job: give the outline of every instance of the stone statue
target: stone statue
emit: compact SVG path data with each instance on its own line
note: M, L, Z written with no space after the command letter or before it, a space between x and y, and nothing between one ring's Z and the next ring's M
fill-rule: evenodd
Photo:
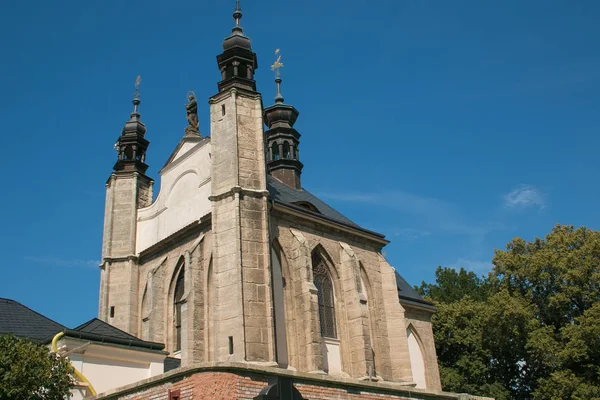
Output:
M188 94L189 103L185 105L187 113L187 120L189 125L186 129L186 133L188 131L199 132L198 106L194 92L190 91Z

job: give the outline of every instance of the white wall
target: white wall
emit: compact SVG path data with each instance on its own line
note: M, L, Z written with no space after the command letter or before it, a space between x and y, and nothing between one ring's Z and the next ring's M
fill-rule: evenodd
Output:
M322 342L323 366L324 371L331 375L338 375L342 374L342 370L340 350L340 344L339 340L335 339L326 338L322 338L323 342Z
M102 344L90 343L84 340L69 338L60 339L58 346L61 354L66 354L74 368L84 375L92 385L98 394L148 378L164 373L164 360L167 355L160 352L152 352L130 348L121 347L109 344ZM74 388L72 400L82 399L86 395L87 391L80 388Z
M138 210L138 219L136 243L136 250L137 254L209 213L211 205L208 199L211 193L210 177L211 167L211 147L210 142L206 140L199 143L190 143L184 138L179 149L171 162L160 171L160 191L154 203L148 207Z
M416 384L416 388L426 388L425 367L423 354L418 340L411 328L407 329L407 334L409 353L410 360L413 377L413 380Z

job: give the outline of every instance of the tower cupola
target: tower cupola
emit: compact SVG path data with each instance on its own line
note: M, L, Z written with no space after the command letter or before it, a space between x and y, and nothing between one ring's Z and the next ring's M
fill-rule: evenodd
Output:
M223 53L217 56L218 65L221 72L222 80L217 84L220 92L233 87L254 91L256 91L256 83L254 79L254 74L258 66L256 54L252 51L250 38L245 35L240 24L242 13L239 0L236 0L236 8L233 15L235 21L235 25L230 36L225 39L223 43Z
M140 119L138 108L141 102L140 99L139 87L141 82L141 77L136 78L136 89L133 102L134 109L124 127L120 136L114 146L119 158L113 168L116 171L129 171L145 173L148 167L145 163L146 152L150 142L144 138L146 131L146 127Z
M277 93L275 99L275 104L269 107L264 110L264 119L268 129L265 134L266 138L266 146L267 172L283 183L295 189L301 189L301 174L303 165L299 160L299 153L298 149L299 145L300 133L293 127L299 115L298 110L293 106L284 104L284 99L281 93L281 86L282 80L280 74L280 68L284 66L281 62L281 56L278 49L276 51L277 59L271 68L276 72L276 77L275 81L277 89Z

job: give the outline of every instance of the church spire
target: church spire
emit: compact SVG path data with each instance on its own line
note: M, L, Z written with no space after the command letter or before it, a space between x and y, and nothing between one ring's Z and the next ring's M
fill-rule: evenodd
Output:
M221 92L233 87L252 91L256 91L256 84L254 80L254 72L258 67L256 54L252 51L250 39L244 33L240 23L242 16L242 11L240 5L240 1L236 0L236 7L233 16L235 24L230 35L223 41L223 53L217 56L217 60L222 79L218 84L219 91Z
M137 76L135 87L136 89L132 103L134 107L129 119L125 125L120 136L114 146L118 156L117 162L113 168L116 171L130 171L144 174L148 167L145 163L146 151L149 145L149 141L144 138L146 131L146 127L141 121L138 109L141 102L139 89L141 84L141 77Z
M299 113L293 106L284 104L284 99L281 93L281 84L282 82L280 70L283 66L279 48L275 52L277 58L275 62L272 66L272 70L275 71L275 80L277 91L275 99L275 104L269 107L264 110L264 119L268 129L265 134L267 143L267 169L268 173L283 183L297 190L301 190L301 174L303 165L299 160L299 153L298 149L300 136L299 132L293 128Z

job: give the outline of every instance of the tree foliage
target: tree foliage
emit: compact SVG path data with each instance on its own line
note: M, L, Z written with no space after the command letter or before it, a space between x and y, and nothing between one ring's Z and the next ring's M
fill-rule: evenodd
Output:
M440 267L436 272L436 284L422 283L418 291L436 303L439 312L433 317L434 331L443 387L447 390L491 396L499 399L569 400L600 399L600 231L558 225L545 238L527 242L520 238L513 239L504 250L496 250L493 260L493 270L486 278L480 278L471 272Z
M73 387L72 366L68 360L52 352L46 347L16 337L12 335L0 336L0 399L23 400L62 400L70 396L69 390Z

